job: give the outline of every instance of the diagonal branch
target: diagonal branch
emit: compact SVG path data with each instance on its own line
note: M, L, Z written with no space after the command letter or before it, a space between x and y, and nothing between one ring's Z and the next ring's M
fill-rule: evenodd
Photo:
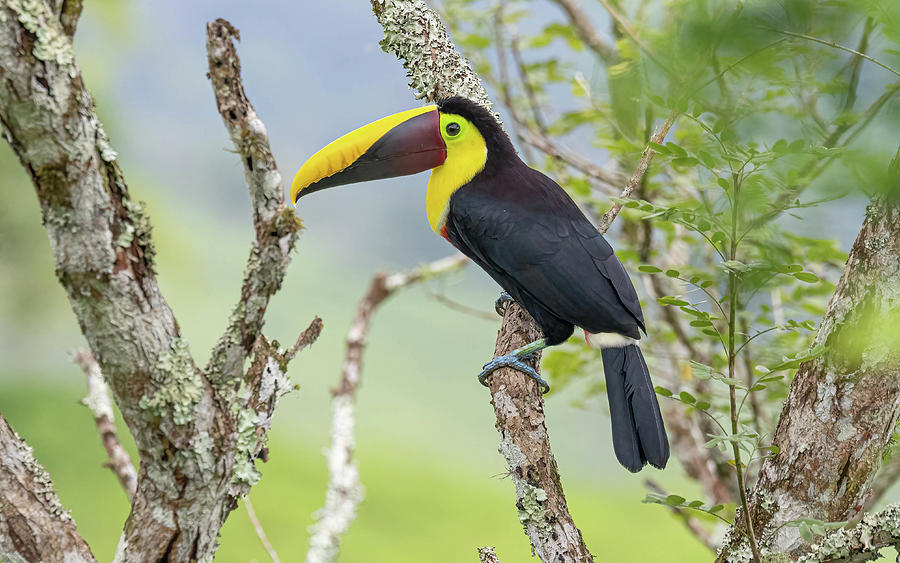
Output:
M0 561L63 561L75 563L96 561L89 547L76 529L75 523L58 499L49 476L33 456L33 451L13 430L4 418L0 415Z
M82 401L90 410L108 458L106 466L110 468L118 479L129 501L133 499L137 485L137 474L129 455L120 442L114 420L113 408L104 379L99 366L91 354L85 350L79 350L74 354L74 359L88 378L89 395Z
M346 344L346 353L339 385L333 392L332 444L326 454L330 477L326 493L326 503L316 514L317 521L311 528L310 548L306 557L306 563L330 563L336 559L339 549L341 536L347 531L355 516L356 508L361 501L364 493L353 456L355 445L355 413L356 391L360 383L363 355L372 317L380 305L397 291L428 279L457 271L469 263L465 256L457 254L408 271L389 275L378 274L374 277L366 294L360 303L348 333Z
M284 201L282 180L270 148L266 130L245 93L241 82L241 66L233 41L241 39L239 33L227 20L219 19L207 25L207 46L210 78L219 111L237 152L241 158L253 206L253 220L256 237L245 271L240 298L232 313L227 330L216 344L205 371L212 382L222 389L231 387L241 375L244 364L264 323L264 316L270 297L279 290L302 224Z
M655 153L652 148L648 145L643 151L637 167L634 173L627 183L619 197L621 199L625 199L629 198L635 189L640 183L644 176ZM604 214L599 221L598 230L603 234L605 234L621 210L623 204L620 202L615 202L609 211ZM660 145L677 117L677 113L672 113L658 130L655 131L650 141Z
M592 24L590 19L581 8L577 0L554 0L565 12L571 24L578 35L584 43L608 65L613 65L619 62L619 54L617 49L601 38L598 32Z

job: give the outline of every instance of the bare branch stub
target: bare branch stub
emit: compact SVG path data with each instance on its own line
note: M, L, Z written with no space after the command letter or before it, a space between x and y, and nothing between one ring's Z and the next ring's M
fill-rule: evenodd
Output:
M4 418L0 415L0 561L64 561L76 563L97 562L90 549L78 532L70 515L62 506L54 490L48 474L34 458L32 449L15 433Z
M88 378L89 395L82 401L90 410L108 458L106 465L111 469L118 479L129 501L133 499L137 485L137 473L128 453L121 444L115 424L113 408L104 379L99 366L91 354L85 350L78 350L73 357Z
M481 547L477 549L480 563L500 563L499 559L493 547Z

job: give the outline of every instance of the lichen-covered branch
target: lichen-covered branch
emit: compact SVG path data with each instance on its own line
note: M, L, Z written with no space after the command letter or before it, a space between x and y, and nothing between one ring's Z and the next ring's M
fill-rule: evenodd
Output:
M417 96L431 102L455 95L467 97L490 110L492 106L484 87L467 60L458 53L438 15L421 0L371 0L373 12L384 30L384 38L381 42L382 49L401 60L410 80L409 86Z
M85 350L78 350L73 357L88 378L88 396L82 401L90 410L108 458L107 465L117 477L129 501L133 499L137 485L137 473L128 453L120 443L114 421L114 413L108 390L99 366L90 353Z
M49 476L40 464L34 458L32 449L15 433L4 418L0 415L0 561L18 562L33 561L63 561L75 563L96 561L89 547L77 531L75 523L58 499Z
M226 358L207 374L198 368L155 279L150 223L140 203L132 200L114 150L102 127L75 60L69 33L75 28L79 2L62 2L62 14L43 1L0 0L0 129L33 181L56 264L56 271L83 332L136 443L140 457L137 491L115 555L118 562L210 560L215 552L219 530L240 496L260 478L253 461L260 455L278 397L292 387L284 375L285 355L259 335L267 297L278 288L298 226L290 211L280 209L280 190L274 165L260 145L265 133L262 124L252 118L240 149L251 182L258 249L248 269L258 271L247 292L242 321L232 322L232 352L214 356ZM233 88L218 100L243 99L236 71L220 86ZM245 375L238 368L255 341L254 363ZM233 47L224 63L238 67ZM233 119L242 127L244 117L236 105ZM220 40L229 43L232 35L225 33Z
M244 364L262 327L269 299L281 286L301 225L293 210L285 204L281 177L272 154L265 127L243 90L240 62L233 42L240 39L239 32L227 21L219 19L207 25L207 47L210 79L219 111L242 163L253 206L253 219L256 236L246 268L240 298L232 313L227 330L214 347L206 372L211 381L221 390L230 389L240 377Z
M891 437L900 414L900 339L896 328L900 323L900 205L897 201L877 196L869 205L866 216L814 342L827 348L825 354L802 365L794 378L772 441L781 451L765 461L751 497L750 512L768 550L796 554L806 548L795 526L781 526L800 517L842 522L856 515L863 505L869 487L881 463L882 453ZM740 537L733 533L719 557L720 561L739 560L744 547ZM900 152L892 168L894 185L900 185Z
M326 454L330 478L326 493L326 503L315 515L317 521L311 528L310 547L306 557L306 563L330 563L337 557L341 537L347 530L355 517L356 509L363 497L363 490L353 455L355 447L355 410L356 391L360 383L363 355L372 317L381 303L399 290L422 281L457 271L469 262L465 256L457 254L408 271L390 275L378 274L374 277L366 294L360 303L347 336L345 358L340 381L337 388L333 390L333 412L331 432L331 444Z
M900 545L900 505L894 504L877 513L869 513L862 517L861 521L849 529L843 528L827 533L825 537L810 548L809 552L798 558L798 563L853 563L878 559L878 551L883 548Z

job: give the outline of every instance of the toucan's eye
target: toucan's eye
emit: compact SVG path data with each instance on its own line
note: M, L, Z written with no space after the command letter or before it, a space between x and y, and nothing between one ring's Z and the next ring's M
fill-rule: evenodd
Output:
M452 123L447 124L445 128L446 133L450 136L455 136L459 134L461 129L459 124L455 122L450 122Z

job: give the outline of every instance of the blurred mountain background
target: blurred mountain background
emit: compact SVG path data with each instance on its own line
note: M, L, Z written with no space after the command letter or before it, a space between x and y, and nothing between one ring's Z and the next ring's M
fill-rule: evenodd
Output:
M366 2L204 2L99 0L86 3L75 41L76 54L135 199L146 201L158 254L159 282L199 363L204 363L236 300L252 235L249 202L241 165L232 153L206 78L205 23L223 16L241 30L240 53L246 90L266 125L286 183L309 154L342 133L382 116L417 105L399 63L378 48L381 32ZM358 460L367 495L344 543L340 561L473 561L476 546L493 545L505 562L527 561L530 549L517 518L486 390L474 378L491 355L499 321L486 321L451 310L428 296L436 292L489 312L499 290L483 273L471 268L456 276L410 289L383 306L372 325L358 407ZM449 254L453 249L431 232L424 217L424 175L351 186L304 200L298 213L306 226L284 287L269 307L266 335L291 343L316 313L326 320L322 338L295 361L290 374L301 389L284 399L269 438L270 462L261 465L263 479L251 494L257 513L283 561L297 561L304 555L313 512L323 504L327 475L322 451L329 442L330 388L338 380L349 322L374 272L408 268ZM86 393L86 379L69 358L72 349L86 345L54 272L54 265L30 182L6 144L0 144L0 337L0 411L30 444L53 478L60 496L100 560L111 559L129 506L112 473L100 466L106 459L88 410L77 403ZM681 494L694 492L674 464L665 472L626 473L613 458L604 400L574 407L579 390L571 387L547 400L548 425L573 515L600 561L697 561L709 555L662 507L640 504L647 476ZM241 506L223 528L217 561L268 560ZM847 250L862 218L862 202L844 201L818 211ZM537 20L561 17L553 5L534 5Z

